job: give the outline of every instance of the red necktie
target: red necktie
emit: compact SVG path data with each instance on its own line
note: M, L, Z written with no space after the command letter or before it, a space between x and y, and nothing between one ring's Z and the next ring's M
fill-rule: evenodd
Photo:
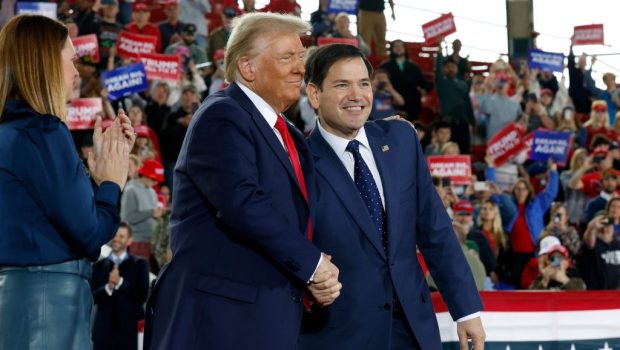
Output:
M299 160L298 154L293 140L289 132L283 117L279 113L277 119L275 126L282 138L292 165L301 190L306 202L308 202L308 195L304 177ZM311 312L310 302L307 294L305 294L303 300L304 306L307 312ZM309 217L308 222L308 240L312 241L312 230L311 221Z
M299 160L298 154L293 140L287 128L286 123L281 115L278 116L275 127L279 132L282 137L284 143L290 160L291 162L297 179L302 193L307 203L308 201L308 197L307 190L303 173ZM312 229L310 219L308 222L308 238L311 242L312 238Z

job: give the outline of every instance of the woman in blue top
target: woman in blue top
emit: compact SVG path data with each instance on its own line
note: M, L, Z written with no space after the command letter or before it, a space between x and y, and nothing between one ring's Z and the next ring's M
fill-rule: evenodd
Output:
M0 33L0 315L0 349L90 349L90 316L92 300L88 282L91 271L90 262L98 257L100 247L113 237L119 223L119 197L127 177L129 152L135 138L127 117L118 118L106 132L102 134L99 119L94 134L95 153L89 156L90 180L80 160L65 122L66 106L78 75L74 62L76 55L65 26L57 21L39 15L19 15L8 22Z
M510 264L512 268L511 274L510 283L517 287L527 288L529 286L521 286L521 274L525 266L528 262L535 254L536 245L545 226L544 221L544 216L551 206L557 194L559 183L559 177L557 171L557 167L555 163L549 161L549 173L547 185L543 191L538 194L535 193L528 179L521 178L515 183L512 193L513 199L517 209L504 227L510 238ZM495 182L495 168L487 168L487 181Z

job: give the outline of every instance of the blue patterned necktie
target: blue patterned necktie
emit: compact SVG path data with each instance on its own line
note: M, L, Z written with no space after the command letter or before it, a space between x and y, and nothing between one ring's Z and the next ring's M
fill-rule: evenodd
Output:
M388 240L386 226L386 214L382 204L381 196L375 181L367 165L364 161L359 150L359 142L356 140L351 140L345 149L354 156L354 181L364 201L372 219L375 224L377 232L382 242L384 250L387 254L387 244Z

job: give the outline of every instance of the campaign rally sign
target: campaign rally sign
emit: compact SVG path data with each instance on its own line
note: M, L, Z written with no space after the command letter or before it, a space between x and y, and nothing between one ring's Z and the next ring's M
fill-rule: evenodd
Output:
M590 45L597 44L604 45L604 28L603 24L593 24L589 25L574 26L573 45Z
M453 184L458 185L466 185L470 183L471 171L471 162L470 155L460 155L454 156L442 155L440 156L430 156L427 158L429 169L432 175L450 178Z
M117 41L117 47L119 55L123 57L134 58L138 59L141 54L150 53L154 53L156 49L157 37L152 35L147 35L131 33L126 31L121 31Z
M95 124L96 114L97 113L102 111L103 107L101 98L80 98L72 101L67 108L67 124L70 130L78 130L93 129Z
M345 12L352 15L356 15L357 13L359 0L328 0L327 13L336 13Z
M42 15L50 18L57 19L57 3L33 2L17 2L15 5L15 13L18 14L25 14L25 13Z
M102 74L103 84L109 95L108 100L113 101L125 96L134 93L144 91L148 89L148 83L144 66L141 62L109 71Z
M530 157L531 160L546 161L550 158L560 165L564 165L567 163L571 142L571 134L567 132L559 132L543 130L535 130L533 133L532 143Z
M182 68L181 57L176 55L168 55L151 53L153 54L144 54L140 55L140 59L144 65L148 80L171 80L175 81L179 80Z
M317 46L319 47L331 44L344 44L351 45L356 47L360 46L357 38L341 38L323 37L319 37L317 41Z
M99 62L99 47L96 33L89 35L81 36L74 38L72 38L72 42L75 48L77 56L81 58L87 56L91 57L93 62Z
M424 35L425 40L427 44L435 43L439 37L444 37L448 35L456 32L456 28L453 17L452 13L448 13L443 15L436 19L432 21L422 25L422 28Z
M524 132L523 127L514 123L509 124L492 137L487 143L487 153L494 158L495 166L500 166L517 155L526 147L522 139Z
M558 53L546 52L541 50L535 49L530 49L528 53L528 67L537 69L545 71L563 72L564 66L564 56L562 53Z

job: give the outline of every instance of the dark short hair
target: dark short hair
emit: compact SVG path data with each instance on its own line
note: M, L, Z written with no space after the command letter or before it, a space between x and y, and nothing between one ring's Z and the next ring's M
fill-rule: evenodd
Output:
M446 128L451 129L450 124L445 121L441 121L441 120L439 121L435 121L437 122L433 123L432 128L433 131L437 131L437 130Z
M401 43L404 45L405 49L404 53L405 59L408 59L409 57L408 51L406 43L403 40L399 39L395 39L397 40L393 40L390 44L389 53L390 59L394 60L396 59L396 55L394 53L394 47L396 43Z
M457 65L456 61L451 57L447 57L449 58L445 58L442 63L442 67L444 67L449 64L453 64Z
M125 228L127 230L129 237L132 237L133 233L131 226L127 223L125 222L120 222L119 226L119 230L121 228Z
M368 71L369 78L372 74L372 66L361 51L357 48L351 45L341 44L332 44L318 48L308 59L306 63L305 81L308 84L312 83L321 89L323 81L327 75L330 68L337 62L344 59L354 58L358 57L362 59Z
M388 78L391 78L388 70L384 68L378 68L373 71L373 77L374 77L378 74L386 74Z

